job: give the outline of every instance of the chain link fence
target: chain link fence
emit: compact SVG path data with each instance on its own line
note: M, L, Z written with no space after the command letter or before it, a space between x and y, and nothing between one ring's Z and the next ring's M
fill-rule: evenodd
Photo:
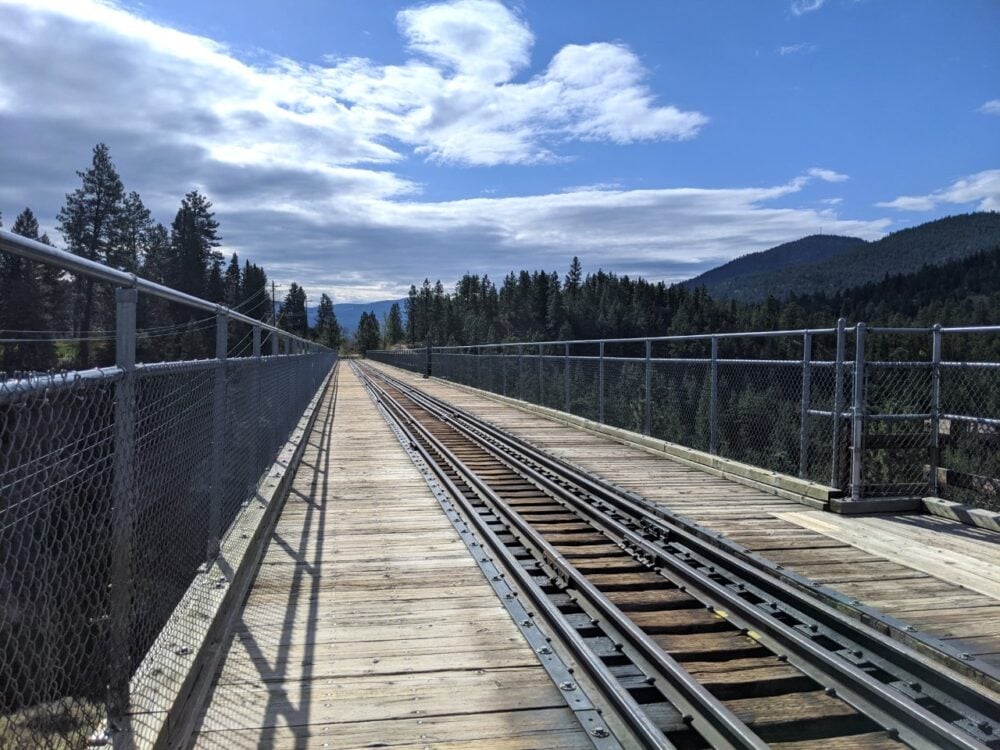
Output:
M952 328L868 328L864 323L848 328L840 321L837 328L630 339L501 344L367 352L374 360L459 383L558 410L751 465L834 487L854 498L931 495L1000 511L1000 327Z
M227 530L247 504L333 365L337 354L232 312L191 297L177 297L178 304L199 304L216 312L216 359L136 364L135 289L118 289L116 367L0 380L0 748L79 748L103 744L129 707L155 705L152 681L144 683L143 660L197 575L214 559ZM233 320L253 330L252 357L227 358ZM78 265L77 270L116 282L112 269ZM270 356L263 356L261 334L270 329ZM37 255L59 259L59 252L42 246ZM168 298L172 290L147 283L155 293Z
M0 748L85 747L108 717L108 689L118 668L126 681L133 675L183 595L256 488L334 362L333 352L142 365L130 373L112 369L0 382L0 618ZM121 435L122 393L131 393L131 435Z

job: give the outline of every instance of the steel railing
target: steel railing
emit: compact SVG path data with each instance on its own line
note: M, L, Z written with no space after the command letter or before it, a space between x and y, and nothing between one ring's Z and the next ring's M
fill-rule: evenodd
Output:
M527 342L369 351L372 359L562 411L752 465L831 486L855 500L870 497L933 495L994 509L1000 508L1000 326L902 328L850 326L842 320L830 328L593 340Z
M115 364L110 367L0 381L0 747L80 747L110 739L94 732L123 726L130 704L153 702L134 693L143 659L197 575L208 568L235 519L255 495L262 480L336 360L335 352L235 311L0 230L0 249L116 286ZM195 361L142 363L136 361L136 305L140 292L215 314L215 357ZM228 357L230 320L250 326L250 356ZM272 341L269 354L261 346L265 331Z

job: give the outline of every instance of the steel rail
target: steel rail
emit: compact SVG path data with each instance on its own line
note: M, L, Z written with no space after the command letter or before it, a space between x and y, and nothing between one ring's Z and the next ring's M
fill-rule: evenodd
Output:
M732 619L761 631L766 639L795 655L795 664L818 680L836 684L837 691L882 724L898 731L901 737L913 744L930 741L929 747L986 747L966 733L915 703L901 692L873 679L858 667L815 643L807 636L780 621L689 566L677 566L674 558L639 534L585 502L564 487L524 464L524 458L511 458L493 448L492 454L548 492L559 497L651 559L671 568L671 579L678 585L693 586L705 592L728 610ZM387 380L424 408L485 448L484 440L458 420L463 419L475 424L496 440L520 444L515 450L538 464L549 464L546 469L582 487L592 496L605 488L578 470L542 454L521 441L451 406L386 376ZM867 648L890 645L895 647L895 658L903 660L926 681L934 678L917 654L873 631L831 609L824 624L829 625L832 618L842 631L846 625L857 642L860 634ZM612 498L612 504L686 544L704 554L706 544L682 530L671 528L629 497ZM957 692L978 709L970 727L992 729L987 717L1000 714L1000 707L978 692L966 689L961 682L949 680L945 693ZM771 587L763 587L801 604L811 604L813 610L825 608L794 589L774 580ZM709 550L715 561L731 569L741 567L741 561L735 558L725 559L725 553L713 546Z
M543 555L544 559L623 635L643 658L654 666L669 687L667 697L680 710L691 718L690 725L715 747L766 748L767 744L645 633L624 613L589 581L579 570L514 510L510 509L500 497L425 427L408 415L409 423L417 429L439 454L490 506L492 510L505 519ZM405 409L382 388L372 383L381 403L392 402L393 408L405 413Z
M398 426L434 474L436 479L448 492L460 508L466 520L488 544L494 555L500 561L507 572L527 595L552 629L584 667L628 726L640 737L648 748L663 750L675 750L674 746L621 685L613 674L562 615L529 574L518 562L440 465L440 461L431 455L415 434L414 429L436 450L440 447L448 451L389 395L366 378L361 378L376 400L395 420ZM457 465L452 468L464 477L468 471L458 460L451 456Z

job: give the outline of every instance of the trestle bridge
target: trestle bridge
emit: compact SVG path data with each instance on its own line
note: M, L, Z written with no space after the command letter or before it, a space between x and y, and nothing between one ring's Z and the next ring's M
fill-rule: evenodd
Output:
M1000 327L891 329L844 324L821 330L391 350L349 360L255 319L0 231L1 249L117 288L115 366L81 372L22 376L0 381L0 747L341 748L1000 748ZM207 312L217 342L213 359L158 363L136 362L136 303L144 293ZM247 356L232 356L237 336L249 342Z

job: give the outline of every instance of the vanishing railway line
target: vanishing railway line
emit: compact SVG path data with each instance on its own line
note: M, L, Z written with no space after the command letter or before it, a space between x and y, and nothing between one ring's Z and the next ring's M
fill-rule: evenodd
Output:
M613 728L622 728L645 747L891 747L1000 748L1000 704L992 693L762 570L746 565L719 544L711 544L649 509L641 499L544 453L481 420L369 367L355 366L367 387L428 467L436 483L475 532L499 569L522 591L535 621L547 631L556 649L575 660L589 694Z

